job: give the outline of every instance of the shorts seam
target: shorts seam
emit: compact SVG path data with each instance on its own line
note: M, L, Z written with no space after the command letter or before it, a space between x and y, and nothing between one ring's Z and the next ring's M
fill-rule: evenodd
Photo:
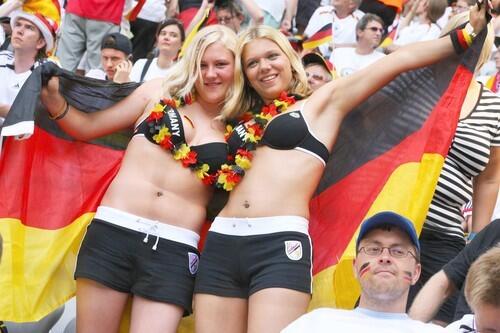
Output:
M92 280L101 284L109 288L120 292L129 294L130 293L130 289L123 289L114 285L108 281L105 280L91 274L82 273L78 274L75 271L75 280L79 278L83 278Z

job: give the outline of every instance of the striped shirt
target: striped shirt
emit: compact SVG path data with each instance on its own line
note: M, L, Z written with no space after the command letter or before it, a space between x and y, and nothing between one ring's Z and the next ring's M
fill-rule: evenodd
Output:
M480 98L473 110L467 117L459 121L454 138L442 169L424 226L424 230L431 231L434 237L441 239L448 239L454 237L464 238L464 233L461 224L464 220L461 210L462 206L472 199L472 179L484 170L489 161L491 147L500 147L500 98L482 86Z

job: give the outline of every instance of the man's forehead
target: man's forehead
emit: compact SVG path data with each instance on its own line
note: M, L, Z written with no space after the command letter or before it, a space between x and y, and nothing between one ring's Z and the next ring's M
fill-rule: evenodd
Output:
M359 243L366 243L370 242L375 243L385 243L385 242L393 244L411 244L411 241L409 237L404 231L399 228L392 226L383 228L377 228L369 231L363 238Z

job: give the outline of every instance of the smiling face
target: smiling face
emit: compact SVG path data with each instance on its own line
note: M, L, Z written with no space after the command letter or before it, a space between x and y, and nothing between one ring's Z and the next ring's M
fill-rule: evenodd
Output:
M384 247L398 247L404 251L410 251L415 255L415 250L407 234L395 227L388 230L378 229L372 230L361 240L354 266L355 272L362 287L362 301L366 300L373 302L404 301L405 304L410 285L413 285L418 280L420 273L421 266L411 254L401 258L395 258L389 253L388 249L384 249L380 255L376 256L371 256L365 253L361 248L373 246Z
M266 104L277 98L282 91L288 90L292 80L292 71L289 59L276 43L268 39L262 38L258 38L246 44L242 54L242 67L249 83L260 96Z
M168 25L161 29L157 36L157 46L161 53L163 51L170 53L176 54L182 46L181 36L181 32L178 26L174 24L170 24L172 25Z
M200 61L200 71L199 76L195 83L195 87L198 98L206 103L213 104L221 104L225 99L227 94L233 83L234 77L234 54L226 48L223 44L216 42L207 47Z

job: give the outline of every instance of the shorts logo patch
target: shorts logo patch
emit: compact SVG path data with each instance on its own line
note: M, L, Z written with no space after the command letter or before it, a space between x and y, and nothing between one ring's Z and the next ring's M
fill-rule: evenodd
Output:
M199 262L199 258L197 254L196 253L188 252L188 257L189 261L188 266L189 264L189 270L191 274L196 274L198 270Z
M302 245L300 241L285 241L285 252L288 258L292 260L296 261L301 259L303 255Z

